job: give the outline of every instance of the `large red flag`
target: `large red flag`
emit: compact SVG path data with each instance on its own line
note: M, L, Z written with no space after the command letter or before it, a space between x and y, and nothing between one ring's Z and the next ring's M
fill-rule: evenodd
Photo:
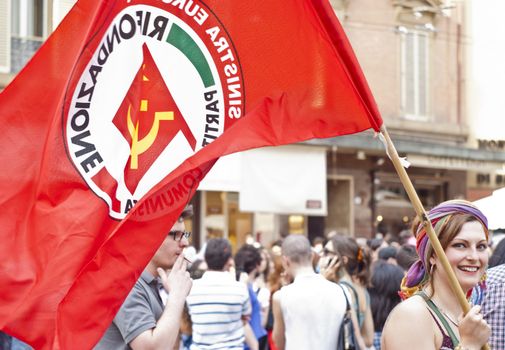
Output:
M353 133L371 128L378 130L383 122L351 48L329 4L324 0L263 1L233 0L184 1L134 0L80 0L30 62L0 96L0 116L2 123L3 169L0 176L0 241L0 328L39 348L70 349L89 349L97 342L168 230L195 191L200 181L220 156L252 148Z

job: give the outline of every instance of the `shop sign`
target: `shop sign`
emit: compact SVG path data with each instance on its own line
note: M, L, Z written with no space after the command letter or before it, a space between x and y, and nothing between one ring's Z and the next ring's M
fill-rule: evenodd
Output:
M505 149L505 140L492 140L478 139L478 148L483 150L496 151L504 151Z
M502 169L504 164L499 162L481 160L466 158L462 158L446 156L428 155L423 155L409 154L406 159L415 167L420 167L455 170L474 170L474 171L486 169L487 170L495 170Z
M505 174L500 173L496 173L490 172L492 173L482 172L468 172L468 187L475 188L482 188L491 189L503 187L505 186Z

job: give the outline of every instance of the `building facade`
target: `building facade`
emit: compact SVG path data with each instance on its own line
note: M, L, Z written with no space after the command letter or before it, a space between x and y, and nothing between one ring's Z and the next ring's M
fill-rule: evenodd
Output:
M468 106L468 53L472 48L472 39L467 27L471 18L466 1L418 0L330 0L354 49L377 103L385 124L400 155L406 157L411 164L408 172L424 206L428 209L441 201L453 198L478 199L505 185L504 167L505 156L499 140L475 140L470 127L472 119ZM219 236L228 237L236 247L249 240L256 240L265 245L287 233L308 233L309 237L324 236L330 231L370 238L379 232L396 234L409 227L415 214L400 181L389 160L382 142L369 131L358 135L313 141L276 150L261 150L225 160L210 173L193 200L196 213L192 226L197 247L210 237ZM0 90L8 84L62 19L76 0L0 0Z
M454 198L478 199L501 185L504 160L503 153L477 144L470 127L472 115L468 111L468 73L469 65L468 54L472 49L472 38L467 26L471 19L467 1L415 0L333 0L333 4L351 42L377 103L385 124L401 156L406 156L411 165L408 172L426 210L441 201ZM378 232L395 234L408 227L414 214L402 185L386 155L382 143L369 136L357 135L331 140L316 140L315 144L329 146L328 177L350 176L354 183L348 185L354 190L347 203L354 213L354 235L369 237ZM343 202L333 203L328 201L329 217L340 210ZM325 229L340 229L335 226Z

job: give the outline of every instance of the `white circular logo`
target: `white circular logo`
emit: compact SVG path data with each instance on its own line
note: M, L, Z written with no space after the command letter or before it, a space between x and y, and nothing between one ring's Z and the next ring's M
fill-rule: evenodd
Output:
M104 25L87 47L81 58L78 69L70 84L66 104L64 129L69 156L89 187L108 204L110 216L117 219L123 218L138 200L186 159L221 135L228 124L242 116L244 107L243 82L237 56L225 31L203 6L194 7L192 12L167 5L157 7L144 5L124 6L110 19L108 26ZM195 181L186 180L176 189L153 204L153 210L169 207L188 193Z

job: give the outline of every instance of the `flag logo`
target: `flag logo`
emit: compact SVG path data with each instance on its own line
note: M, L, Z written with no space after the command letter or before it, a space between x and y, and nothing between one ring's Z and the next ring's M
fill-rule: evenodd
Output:
M116 8L85 49L71 79L64 108L64 132L69 157L90 188L108 204L110 217L122 219L139 199L191 155L212 142L244 114L245 102L242 73L237 53L224 27L203 4L193 1L185 6L180 2L150 6L145 4L128 6L123 4ZM175 191L156 203L150 210L165 209L181 199L199 179L196 173L194 181L187 180Z

